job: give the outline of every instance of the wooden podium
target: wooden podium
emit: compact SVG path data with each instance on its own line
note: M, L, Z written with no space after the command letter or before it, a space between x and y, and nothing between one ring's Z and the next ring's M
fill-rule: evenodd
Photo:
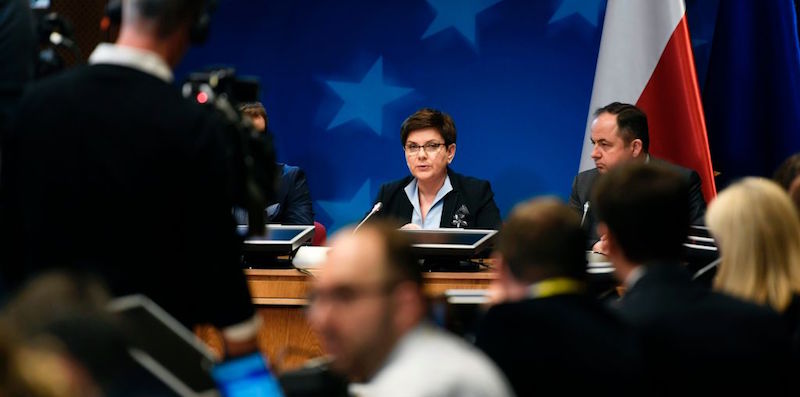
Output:
M297 368L309 359L323 355L319 342L306 323L305 316L306 298L310 290L314 271L309 275L294 269L247 269L245 272L253 300L259 314L263 316L263 326L259 334L259 345L262 351L266 353L276 370L280 372ZM430 297L437 297L449 289L486 289L495 276L492 270L483 270L478 272L427 272L423 274L425 292ZM199 332L204 340L208 339Z

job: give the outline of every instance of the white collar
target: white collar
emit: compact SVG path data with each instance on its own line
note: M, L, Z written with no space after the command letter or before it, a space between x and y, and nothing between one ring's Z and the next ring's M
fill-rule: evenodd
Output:
M129 67L154 76L168 83L173 81L173 74L167 63L158 55L151 51L143 49L106 43L101 43L96 48L91 55L89 59L89 64L109 64Z
M411 182L405 186L404 190L412 204L417 210L421 212L419 208L419 191L418 182L417 178L413 178ZM453 188L449 176L447 174L445 180L442 186L438 191L433 201L433 205L434 205L444 198L444 196L454 189Z
M373 375L371 379L373 380L386 368L396 361L415 346L418 340L428 338L436 329L432 327L428 322L422 321L414 327L409 330L399 338L379 369Z

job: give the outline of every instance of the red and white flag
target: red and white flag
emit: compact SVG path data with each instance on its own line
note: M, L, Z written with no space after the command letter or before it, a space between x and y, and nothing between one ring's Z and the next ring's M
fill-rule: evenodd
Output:
M594 110L615 101L635 104L647 114L650 139L650 153L655 156L697 171L702 179L704 197L708 203L716 194L705 123L686 17L686 10L683 0L608 0L594 82L579 171L595 168L591 158L590 127Z

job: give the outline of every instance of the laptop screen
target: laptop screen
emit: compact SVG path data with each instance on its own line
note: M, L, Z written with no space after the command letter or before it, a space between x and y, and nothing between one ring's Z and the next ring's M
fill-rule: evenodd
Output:
M448 232L428 231L415 231L406 234L410 239L412 244L436 244L457 245L474 246L487 236L491 231L484 231L480 230L476 231Z
M468 258L473 257L490 248L497 234L497 230L465 229L448 229L415 230L402 230L411 241L412 245L412 250L418 255L425 257L453 257Z
M254 236L248 237L248 241L266 241L270 240L275 241L284 241L288 242L292 240L302 233L306 231L306 227L286 228L277 229L273 227L267 229L267 236Z

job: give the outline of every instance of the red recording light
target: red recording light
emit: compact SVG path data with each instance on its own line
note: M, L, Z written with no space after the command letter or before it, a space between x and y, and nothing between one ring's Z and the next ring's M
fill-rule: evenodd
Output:
M207 94L204 92L199 92L196 96L196 98L197 102L201 104L205 104L208 100L209 99Z

